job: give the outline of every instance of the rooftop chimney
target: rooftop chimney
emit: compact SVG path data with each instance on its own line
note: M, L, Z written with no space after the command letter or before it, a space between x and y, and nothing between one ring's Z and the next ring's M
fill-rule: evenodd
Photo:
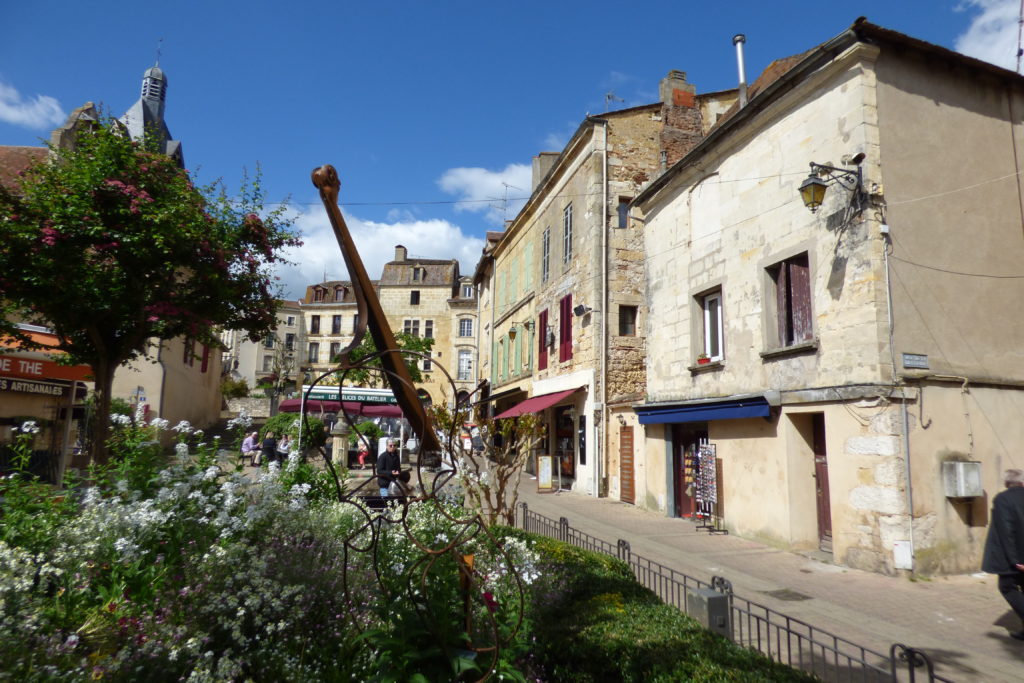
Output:
M407 261L407 249L402 245L395 245L395 261Z
M733 37L733 44L736 46L739 81L739 105L741 108L747 105L747 85L745 75L745 69L743 51L743 46L746 40L745 34L738 34Z
M551 169L561 153L558 152L541 152L532 159L532 175L531 192L536 189L538 185Z

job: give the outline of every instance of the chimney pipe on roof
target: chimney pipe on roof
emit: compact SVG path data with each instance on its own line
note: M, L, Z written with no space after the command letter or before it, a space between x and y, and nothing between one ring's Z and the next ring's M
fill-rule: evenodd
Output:
M405 246L401 245L395 245L395 261L407 261L407 250Z
M738 34L733 37L733 43L736 47L737 58L739 78L739 105L741 108L747 105L747 86L745 74L745 69L743 51L743 45L746 39L744 34Z

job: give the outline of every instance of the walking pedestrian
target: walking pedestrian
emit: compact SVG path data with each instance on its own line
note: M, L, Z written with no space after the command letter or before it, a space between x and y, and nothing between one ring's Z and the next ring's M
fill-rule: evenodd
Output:
M983 556L982 571L998 575L998 590L1024 624L1024 471L1017 469L1007 469L1004 474L1005 490L994 497L992 511ZM1010 636L1018 640L1024 640L1024 630L1011 632Z
M390 484L397 478L400 473L400 460L397 451L397 440L389 439L384 453L378 458L376 470L381 497L388 497Z

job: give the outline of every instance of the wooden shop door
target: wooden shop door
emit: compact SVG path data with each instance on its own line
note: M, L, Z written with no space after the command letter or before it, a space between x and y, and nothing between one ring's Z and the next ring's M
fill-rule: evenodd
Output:
M633 426L620 426L619 433L620 490L620 501L635 504L635 490Z

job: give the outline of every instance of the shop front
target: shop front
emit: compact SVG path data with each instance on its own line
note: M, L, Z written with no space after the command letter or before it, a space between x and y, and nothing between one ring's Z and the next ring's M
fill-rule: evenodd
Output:
M53 353L45 350L26 350L14 345L1 345L0 350L0 471L7 472L13 467L14 445L20 443L26 444L30 453L29 470L50 483L60 482L72 455L80 451L84 435L84 408L82 404L85 398L90 371L87 366L58 364L53 359ZM34 340L51 348L56 345L56 337L43 327L21 326Z

